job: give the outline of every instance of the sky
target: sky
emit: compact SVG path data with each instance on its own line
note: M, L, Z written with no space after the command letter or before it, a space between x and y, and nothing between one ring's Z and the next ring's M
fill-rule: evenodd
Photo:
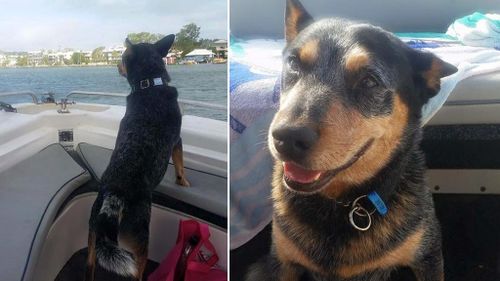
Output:
M123 44L125 38L128 33L141 32L147 32L165 34L177 33L183 25L194 22L201 28L199 37L210 39L227 39L227 0L150 0L146 1L134 0L33 0L29 1L19 0L0 0L0 51L31 51L45 49L74 48L80 50L92 50L97 47L102 46L110 47Z

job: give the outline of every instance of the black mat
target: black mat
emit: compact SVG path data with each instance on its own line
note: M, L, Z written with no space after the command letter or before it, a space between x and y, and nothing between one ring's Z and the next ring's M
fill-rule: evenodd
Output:
M424 128L424 137L421 146L426 156L426 166L430 169L500 169L500 124L473 124L471 125L450 125L428 126Z
M74 254L59 273L55 280L56 281L79 281L84 279L84 276L86 267L87 247ZM96 270L95 281L130 281L135 280L132 278L127 278L119 276L113 273L107 271L97 266ZM143 276L143 280L147 280L147 276L151 273L158 267L158 263L148 260L148 262Z
M500 195L447 195L439 194L434 196L436 207L436 212L442 226L445 267L445 280L462 281L500 281ZM268 226L252 240L238 249L231 251L230 256L231 280L242 280L248 266L256 261L262 256L268 253L270 244L270 227ZM391 281L412 281L416 280L410 270L406 268L401 268L392 275Z

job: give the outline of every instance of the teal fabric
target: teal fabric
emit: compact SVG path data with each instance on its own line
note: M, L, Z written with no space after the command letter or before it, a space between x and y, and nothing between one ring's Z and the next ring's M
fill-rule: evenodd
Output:
M409 32L405 33L396 33L394 34L400 38L406 38L425 39L448 39L453 40L457 38L451 36L444 33L426 32Z
M490 21L490 23L494 25L498 28L500 28L500 20L494 20L484 14L479 12L476 12L471 15L466 16L456 20L459 23L471 28L475 28L480 20L485 20Z
M465 45L470 46L500 49L500 14L485 14L478 12L472 14L455 20L449 27L446 33L451 36L455 37Z
M242 40L237 38L232 35L230 35L230 45L231 51L233 55L243 55L244 51L243 47L238 43L244 41Z

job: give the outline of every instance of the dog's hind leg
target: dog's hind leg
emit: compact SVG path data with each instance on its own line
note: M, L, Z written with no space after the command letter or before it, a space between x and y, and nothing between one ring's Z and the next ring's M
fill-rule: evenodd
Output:
M126 248L132 252L137 270L133 277L137 280L142 281L145 269L147 264L148 258L148 240L149 242L148 236L141 232L140 234L125 234L126 238L121 238L120 241L126 243ZM138 235L136 237L133 235Z
M136 280L143 280L142 278L147 264L148 258L148 241L140 241L140 245L139 243L135 249L134 254L134 255L136 259L137 269L138 269L136 278L138 279Z
M89 231L88 242L88 246L87 265L85 276L85 281L93 281L94 279L95 270L96 262L96 251L95 253L96 237L95 232L91 231Z
M95 228L96 218L102 205L103 199L103 193L99 193L96 199L93 204L89 221L88 247L87 260L85 275L85 281L93 281L95 278L95 272L97 260L96 249L96 230Z
M120 243L124 243L125 248L133 254L137 270L134 276L137 280L143 280L143 276L148 259L149 229L151 210L151 197L147 198L143 198L136 204L127 208L121 222L121 228L124 232L120 234Z
M176 183L182 186L188 187L190 185L185 176L184 165L183 160L183 156L182 139L179 139L178 143L173 147L172 156L172 158L175 170L176 178Z

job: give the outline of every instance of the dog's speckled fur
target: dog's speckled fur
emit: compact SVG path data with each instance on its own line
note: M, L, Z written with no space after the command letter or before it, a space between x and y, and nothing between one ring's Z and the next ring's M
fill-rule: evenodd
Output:
M252 267L247 276L248 281L292 280L386 281L394 267L410 266L419 281L440 281L444 280L440 230L434 211L432 197L424 182L424 158L420 149L421 129L420 118L423 104L438 92L440 78L454 73L457 69L432 55L411 49L394 36L378 27L339 19L327 19L314 22L298 0L287 0L286 23L287 44L283 52L284 60L280 107L269 129L269 147L276 161L274 173L272 197L274 202L273 241L271 254ZM357 230L349 223L348 213L351 209L338 202L351 202L356 198L372 191L380 193L389 209L387 216L374 213L372 227L364 232ZM306 170L327 171L333 175L312 192L315 183L304 185L290 180L284 173L283 162L292 162ZM307 143L286 144L302 128L301 134L308 134Z
M122 62L119 66L119 73L126 77L133 90L127 98L126 114L121 121L115 146L110 162L101 179L99 194L93 206L89 226L89 253L87 263L86 281L94 280L94 270L96 261L103 267L124 276L133 276L137 279L141 279L147 260L152 191L159 184L167 169L168 163L173 151L177 151L173 158L176 169L177 183L187 185L182 165L182 146L180 137L181 121L182 116L177 100L178 94L176 89L167 85L169 77L162 59L168 52L174 40L174 36L170 35L154 44L132 44L127 40L127 48L123 55ZM154 86L144 89L137 89L141 80L162 77L164 86Z

